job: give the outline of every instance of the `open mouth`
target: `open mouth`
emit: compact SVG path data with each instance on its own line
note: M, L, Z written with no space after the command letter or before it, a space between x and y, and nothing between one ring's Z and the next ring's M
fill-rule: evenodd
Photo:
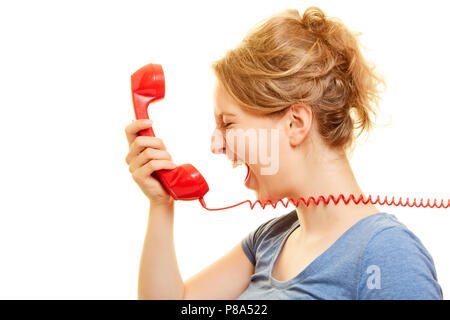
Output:
M245 179L244 178L244 183L247 184L250 174L250 169L249 165L245 162L241 160L236 160L238 161L233 161L232 164L233 168L235 168L241 165L245 165L247 169L247 173Z

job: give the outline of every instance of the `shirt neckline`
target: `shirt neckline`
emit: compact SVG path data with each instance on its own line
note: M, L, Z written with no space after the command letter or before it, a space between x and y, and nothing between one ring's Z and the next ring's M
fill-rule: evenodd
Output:
M282 281L275 279L272 275L274 265L287 239L290 235L300 224L298 218L292 225L282 239L276 250L276 252L273 256L271 260L269 269L268 273L268 277L272 286L278 288L285 288L291 285L292 283L301 281L307 277L312 273L315 273L317 263L324 259L331 251L341 240L345 236L349 233L358 225L362 223L372 217L379 215L385 215L385 212L378 212L367 216L359 220L355 223L349 228L329 247L317 257L308 265L300 272L296 275L288 280Z

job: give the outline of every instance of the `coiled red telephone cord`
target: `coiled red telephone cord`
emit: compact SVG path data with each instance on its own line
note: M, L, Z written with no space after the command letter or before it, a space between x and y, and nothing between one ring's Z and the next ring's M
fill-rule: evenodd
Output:
M414 197L411 204L408 196L406 202L402 201L402 196L397 203L393 197L389 202L386 195L385 200L381 200L379 194L375 200L373 200L370 194L365 201L363 195L356 199L354 195L350 194L347 198L341 193L336 199L333 195L329 195L327 199L323 196L319 196L317 199L311 196L306 201L305 198L301 197L296 200L290 198L285 202L281 199L276 200L274 204L271 200L268 200L263 203L259 200L254 201L246 200L230 206L219 208L208 208L203 198L200 198L199 200L203 208L210 211L225 210L241 205L248 202L252 211L258 202L263 210L269 204L274 208L276 208L277 204L281 202L286 209L290 202L297 208L302 201L308 207L312 201L317 206L322 200L327 206L331 200L336 204L342 200L347 205L351 200L356 204L362 203L365 204L369 203L374 204L378 203L380 205L411 207L436 208L442 208L446 209L450 207L450 199L447 200L447 204L444 204L444 199L441 199L439 205L436 198L431 205L430 203L431 199L427 199L424 205L422 197L419 204Z

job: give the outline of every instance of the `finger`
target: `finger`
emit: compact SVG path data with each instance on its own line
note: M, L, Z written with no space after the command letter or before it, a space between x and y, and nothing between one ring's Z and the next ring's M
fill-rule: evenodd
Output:
M167 151L163 150L154 149L150 148L147 148L141 152L138 156L133 158L129 164L129 170L132 172L138 168L142 166L148 162L155 159L158 160L168 160L172 161L172 157L171 156Z
M151 127L153 123L153 120L145 119L138 119L126 126L125 131L127 139L129 145L135 140L138 135L139 131Z
M176 164L169 160L152 160L148 162L148 163L141 167L137 169L133 172L133 176L142 178L150 176L153 172L163 169L172 169L176 168Z
M160 138L156 137L140 136L138 136L130 146L130 149L128 154L126 158L127 163L137 156L144 150L147 148L157 149L162 150L166 150L166 148L163 142Z

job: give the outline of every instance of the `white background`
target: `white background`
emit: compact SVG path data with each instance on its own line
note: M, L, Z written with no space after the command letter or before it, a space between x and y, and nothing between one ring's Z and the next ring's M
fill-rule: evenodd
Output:
M163 64L166 80L166 98L149 109L156 134L163 138L176 163L193 163L207 179L211 189L205 199L211 208L254 198L254 194L243 186L244 168L233 169L225 156L214 155L209 151L210 135L214 127L212 91L214 78L209 64L239 43L247 31L261 19L288 8L298 9L302 13L309 5L318 5L327 15L339 17L350 29L362 32L361 40L367 49L365 54L385 76L388 86L381 105L380 125L356 151L351 160L358 181L366 194L411 197L449 198L450 182L448 145L450 106L448 99L449 47L447 39L450 26L447 1L227 1L189 1L3 1L0 6L0 137L1 141L0 262L0 299L135 299L137 295L137 273L148 212L148 201L130 176L125 160L128 149L123 128L133 119L129 77L136 69L149 62ZM182 276L186 279L220 257L252 230L268 219L290 211L294 207L251 211L246 205L227 211L207 212L196 202L176 202L175 245ZM450 220L450 210L406 208L379 206L381 210L394 214L418 236L432 255L445 298L450 287L450 255L448 251Z

